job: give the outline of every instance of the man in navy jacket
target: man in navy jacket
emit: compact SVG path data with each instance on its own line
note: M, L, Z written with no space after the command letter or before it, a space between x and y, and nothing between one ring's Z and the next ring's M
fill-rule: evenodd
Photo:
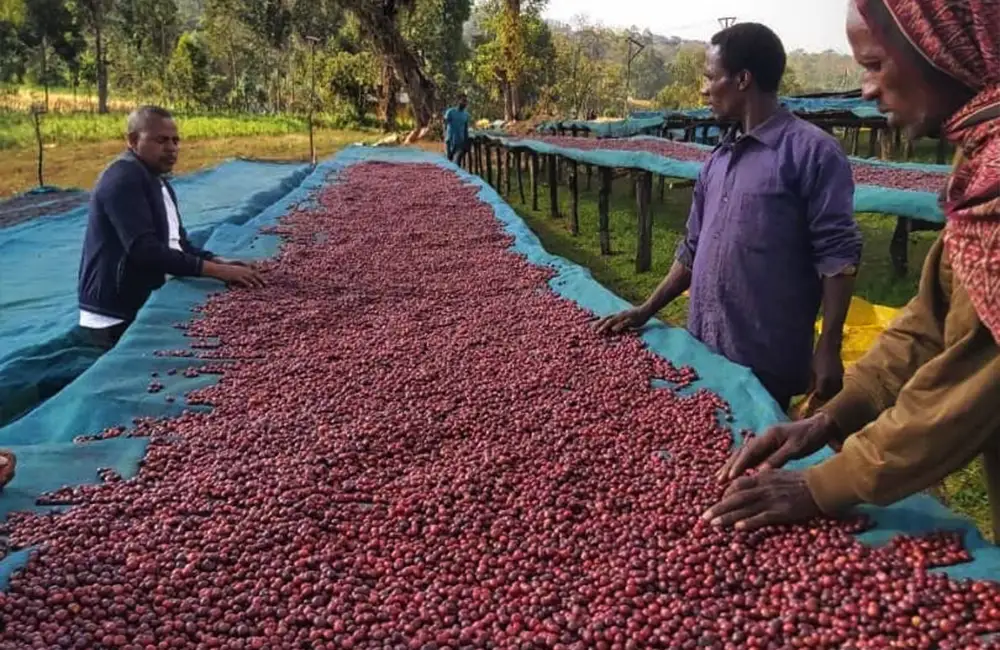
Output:
M79 327L61 339L47 343L25 353L20 366L9 371L23 383L7 387L0 405L0 426L16 420L69 384L78 374L116 344L153 291L164 285L167 276L204 276L242 287L261 287L264 283L256 270L244 263L226 260L198 248L189 241L180 220L175 193L165 178L177 161L180 139L170 112L156 107L141 107L128 118L128 149L104 171L91 195L88 221L79 274ZM8 451L0 450L0 489L13 478L17 459ZM32 370L38 362L48 366L53 355L61 355L63 365L39 373Z
M220 258L193 245L188 239L180 220L175 193L165 178L177 161L180 141L177 128L169 112L158 107L146 106L136 110L128 118L128 149L104 171L91 195L88 221L79 274L80 327L85 338L98 347L108 349L115 344L154 290L162 287L168 276L186 277L201 276L212 277L237 286L252 287L264 286L260 275L249 265Z

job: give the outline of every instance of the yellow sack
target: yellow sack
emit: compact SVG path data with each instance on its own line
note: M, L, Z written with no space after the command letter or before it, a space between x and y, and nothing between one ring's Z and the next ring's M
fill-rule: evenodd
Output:
M846 367L851 365L861 358L871 347L878 336L883 332L898 313L898 309L872 304L858 297L853 297L845 323L841 357ZM822 330L822 319L818 319L816 327L817 337Z
M853 297L845 323L841 356L845 367L850 366L861 358L872 346L877 338L887 327L897 314L897 309L869 303L861 298ZM802 419L810 416L825 402L816 399L814 395L807 395L800 401L796 401L790 411L790 416L794 419ZM816 326L817 337L822 332L822 319L818 319Z

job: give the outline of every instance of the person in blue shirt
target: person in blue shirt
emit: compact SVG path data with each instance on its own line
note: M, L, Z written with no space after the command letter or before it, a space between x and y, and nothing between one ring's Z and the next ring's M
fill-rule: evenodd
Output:
M461 166L467 146L470 116L467 110L467 97L464 93L459 96L457 106L448 109L444 115L446 150L448 160Z

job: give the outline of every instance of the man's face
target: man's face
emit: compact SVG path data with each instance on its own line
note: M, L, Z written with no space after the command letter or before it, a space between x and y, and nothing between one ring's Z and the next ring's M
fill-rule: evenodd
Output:
M858 11L854 2L850 2L847 23L847 34L855 60L863 67L862 92L864 99L876 102L880 111L886 114L890 126L905 128L913 138L929 135L936 135L941 125L958 107L945 99L946 92L933 88L917 66L890 55L889 51L879 42Z
M467 97L463 96L461 98L460 96L458 103L458 107L464 111L467 107L468 101Z
M175 122L171 119L153 116L147 120L144 128L138 134L129 134L129 148L150 167L160 174L170 173L177 161L179 152L180 139Z
M738 75L730 75L723 66L719 46L710 46L707 51L703 82L701 94L715 116L723 120L736 120L742 116L745 95L744 91L749 84L749 80L741 77L746 77L745 72Z

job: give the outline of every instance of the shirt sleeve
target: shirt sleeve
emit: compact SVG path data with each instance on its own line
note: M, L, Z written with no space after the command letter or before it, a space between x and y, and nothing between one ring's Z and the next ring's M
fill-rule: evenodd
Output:
M678 247L675 260L688 269L692 268L703 223L705 184L706 172L712 161L708 161L702 168L696 180L693 192L692 202L686 227L686 232Z
M185 252L171 249L157 234L154 227L153 216L145 193L141 190L142 184L141 171L128 164L122 164L107 175L108 182L98 189L98 199L112 226L122 244L131 263L139 267L180 277L187 276L197 276L201 274L203 262L200 258Z
M894 405L905 384L919 369L944 350L943 313L945 308L943 298L940 294L939 271L943 254L943 242L940 238L929 251L925 262L917 295L906 305L863 357L845 372L843 390L820 409L832 417L845 436L855 433L876 419L881 413Z
M854 215L854 179L849 161L837 142L823 140L822 144L812 151L807 162L803 187L806 204L806 215L812 251L814 268L821 277L833 277L860 263L862 251L862 236Z
M914 304L891 329L890 340L881 344L878 358L890 364L884 376L892 382L881 396L864 389L873 408L902 382L894 402L857 433L847 438L841 452L819 465L806 470L806 480L819 507L830 514L858 503L887 505L932 486L979 455L1000 430L1000 411L995 407L1000 399L1000 353L990 331L979 321L965 291L957 286L951 296L946 318L965 334L939 352L938 326L921 328L924 317L939 324L944 321L944 312L920 314L926 303ZM908 380L903 372L915 368ZM892 353L901 354L901 359L893 360Z

